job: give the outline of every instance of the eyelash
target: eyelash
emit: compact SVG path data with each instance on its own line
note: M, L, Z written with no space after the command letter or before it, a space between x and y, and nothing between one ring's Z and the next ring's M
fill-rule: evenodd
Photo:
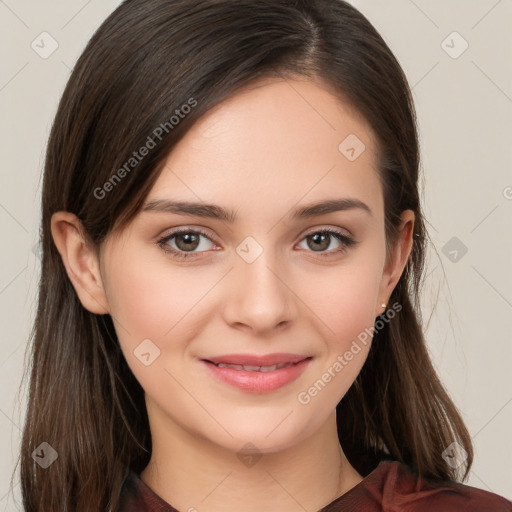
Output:
M211 242L214 243L210 236L200 229L185 229L187 228L174 231L156 242L165 253L171 254L178 259L184 259L196 257L197 254L206 251L192 252L188 252L178 251L173 248L170 249L166 247L167 242L168 242L180 234L198 234L203 236ZM340 254L345 252L349 247L358 243L355 239L345 234L334 229L330 228L311 232L306 234L301 241L310 236L317 234L330 234L343 244L341 248L335 250L320 252L316 253L321 257L328 257L334 254ZM309 252L316 252L314 251L306 251Z

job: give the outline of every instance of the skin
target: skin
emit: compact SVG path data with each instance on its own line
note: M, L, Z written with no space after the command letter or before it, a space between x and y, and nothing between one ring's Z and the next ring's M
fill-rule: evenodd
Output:
M217 106L198 121L168 157L165 168L145 201L165 199L214 203L237 212L238 220L232 224L222 220L154 211L140 212L127 228L108 237L98 250L88 246L80 234L80 222L69 212L56 212L52 219L52 234L69 276L84 307L96 314L111 313L126 361L144 389L153 442L152 459L140 476L155 492L180 511L281 511L318 510L363 480L341 451L337 435L335 407L358 375L371 345L367 343L308 404L301 404L296 397L319 379L365 328L371 328L400 278L411 252L414 215L410 210L403 212L400 234L390 258L386 260L383 195L375 164L375 135L365 121L321 81L273 79L256 83ZM245 392L214 379L198 360L203 357L233 353L265 354L285 351L314 357L300 378L271 393ZM193 257L179 261L154 242L179 227L204 230L212 240L201 237ZM325 199L357 198L370 207L371 215L358 208L293 221L291 214L293 209ZM332 236L322 245L305 237L331 227L359 241L342 252L335 252L344 245ZM349 161L337 148L349 134L355 134L367 147L355 161ZM161 353L148 367L133 353L143 339L150 339ZM250 264L235 251L251 235L264 251ZM252 465L245 464L236 454L250 441L262 456ZM184 252L183 237L167 242L167 246Z

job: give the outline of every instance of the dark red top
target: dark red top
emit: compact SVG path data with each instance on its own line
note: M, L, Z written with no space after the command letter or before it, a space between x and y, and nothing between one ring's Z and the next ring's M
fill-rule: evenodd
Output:
M318 512L466 512L512 512L512 502L496 494L469 486L457 483L433 484L417 477L407 465L394 461L382 461L373 471L354 487ZM130 472L123 486L118 512L179 512L153 492L134 472Z

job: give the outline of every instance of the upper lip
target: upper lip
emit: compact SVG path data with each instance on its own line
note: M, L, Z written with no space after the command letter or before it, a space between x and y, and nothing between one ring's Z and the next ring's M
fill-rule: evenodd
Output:
M220 363L233 365L254 366L270 366L288 363L297 363L312 356L286 353L275 353L264 355L240 354L231 354L205 358L203 360L218 364Z

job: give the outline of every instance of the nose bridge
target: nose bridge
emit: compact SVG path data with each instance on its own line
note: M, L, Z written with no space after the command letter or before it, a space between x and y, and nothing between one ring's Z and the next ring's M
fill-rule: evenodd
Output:
M239 245L232 275L234 282L233 292L228 299L228 306L226 310L227 320L231 323L245 324L256 331L269 330L285 321L290 320L293 312L292 301L293 294L291 294L286 285L286 273L279 261L275 251L269 248L264 248L253 239L246 240Z

